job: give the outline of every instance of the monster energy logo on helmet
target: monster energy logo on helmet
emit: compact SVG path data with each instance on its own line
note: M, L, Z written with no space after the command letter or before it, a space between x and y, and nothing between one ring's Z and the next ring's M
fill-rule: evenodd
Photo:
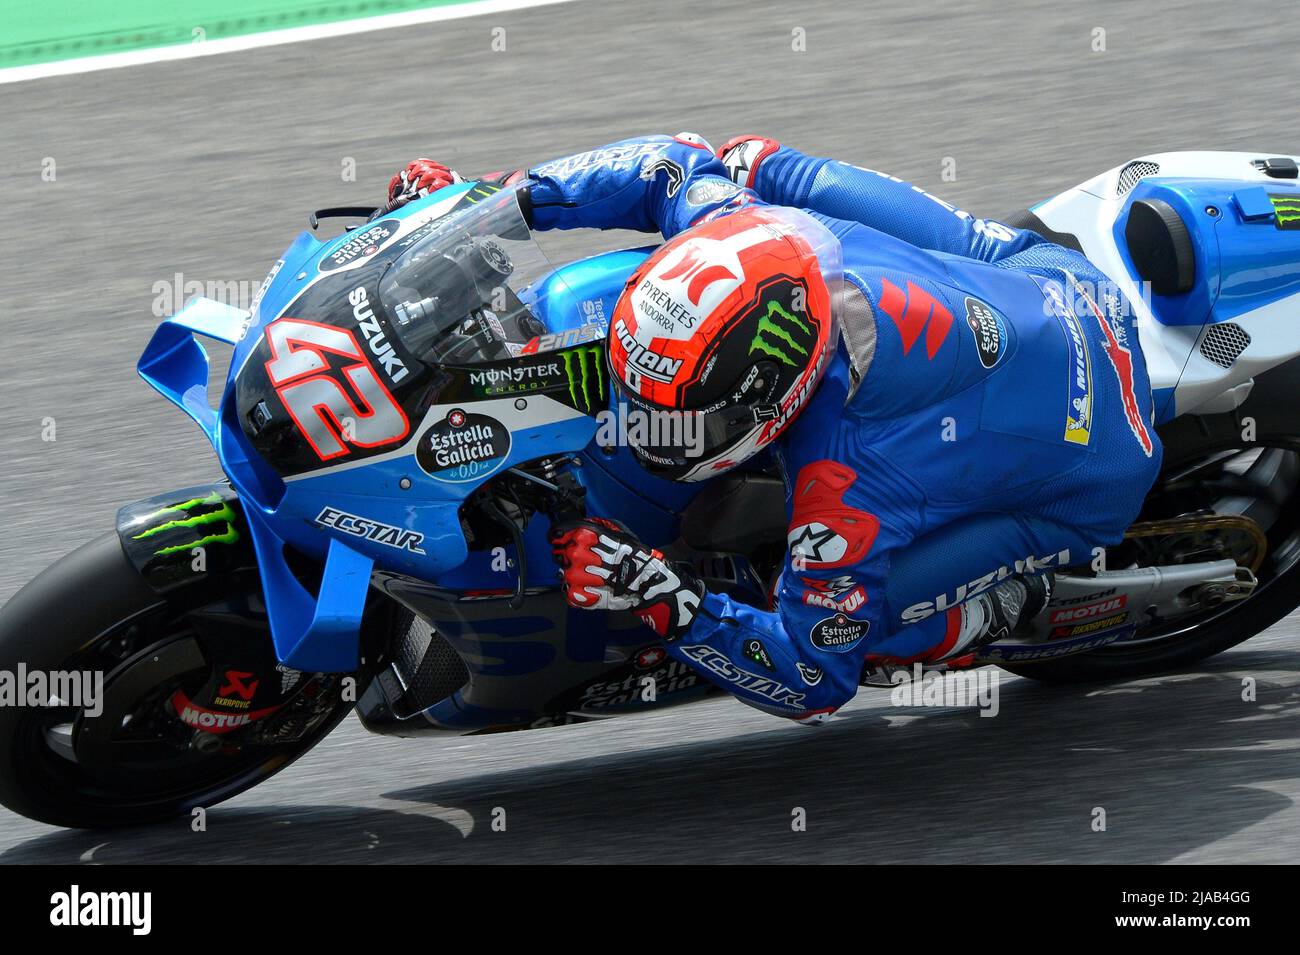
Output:
M793 356L798 355L806 360L811 357L808 347L813 331L807 322L785 309L778 301L769 301L765 314L760 317L748 354L762 353L790 366L802 364ZM800 344L796 336L803 339L806 344Z
M158 524L132 536L132 540L143 540L175 530L185 529L193 531L197 538L184 543L163 546L153 552L158 556L165 556L214 543L233 544L239 540L239 534L235 526L237 515L220 493L214 491L206 497L196 498L156 510L140 519L141 524L158 520Z
M568 392L574 408L589 413L606 408L607 401L604 377L604 350L601 344L591 344L563 351L558 354L563 362L568 388Z
M1284 230L1293 230L1300 229L1300 194L1270 194L1270 199L1274 209L1276 228Z

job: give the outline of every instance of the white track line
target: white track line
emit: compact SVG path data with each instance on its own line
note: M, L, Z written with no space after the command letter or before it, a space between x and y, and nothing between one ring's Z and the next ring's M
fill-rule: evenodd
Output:
M569 2L574 0L476 0L469 2L433 8L218 39L0 69L0 84L200 57L272 46L485 15Z

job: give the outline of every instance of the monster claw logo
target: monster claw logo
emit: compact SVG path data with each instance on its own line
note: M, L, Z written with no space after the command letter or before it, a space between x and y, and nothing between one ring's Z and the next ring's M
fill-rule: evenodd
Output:
M766 313L759 320L749 351L750 356L757 352L769 355L787 365L793 366L797 364L787 349L792 349L807 358L810 352L793 337L790 329L796 329L806 336L812 336L812 330L807 323L784 308L779 302L770 301Z
M183 543L165 546L154 551L155 556L165 556L214 543L233 544L240 539L235 523L238 516L217 490L205 497L193 499L159 509L141 518L141 523L162 520L158 524L132 536L133 540L147 539L176 529L190 529L199 535L196 539Z
M607 402L603 373L604 353L601 345L588 345L559 353L564 365L570 399L574 408L588 413L605 409Z
M487 198L500 191L501 187L486 183L478 183L474 189L464 195L462 199L465 203L472 204L476 204L483 198Z
M1300 194L1270 194L1270 199L1274 209L1276 228L1282 230L1300 230Z

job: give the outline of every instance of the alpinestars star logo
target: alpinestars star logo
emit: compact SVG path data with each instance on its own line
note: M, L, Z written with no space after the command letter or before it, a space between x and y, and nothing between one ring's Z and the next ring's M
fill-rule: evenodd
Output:
M800 364L792 355L796 353L806 359L810 357L809 346L813 338L813 330L805 321L786 309L778 301L770 301L765 312L760 318L748 354L764 354L792 367ZM796 334L803 342L796 340Z
M761 161L778 149L776 142L756 138L744 141L725 151L723 158L723 163L732 181L747 187L753 185L754 176Z
M823 460L810 463L800 470L795 481L794 507L787 539L791 564L795 571L840 568L859 563L870 551L880 527L877 516L847 505L843 498L857 478L856 471L838 462Z
M801 557L808 564L832 564L842 557L846 549L844 540L833 530L818 522L811 522L791 531L788 537L788 543L791 553Z

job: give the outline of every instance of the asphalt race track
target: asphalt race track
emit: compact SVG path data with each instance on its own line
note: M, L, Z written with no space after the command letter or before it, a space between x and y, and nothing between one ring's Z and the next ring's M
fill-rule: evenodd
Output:
M522 165L640 132L698 131L716 142L750 130L898 175L983 216L1009 212L1144 152L1194 147L1300 154L1293 67L1300 25L1269 2L1073 3L744 2L739 4L584 0L559 6L226 55L0 86L0 325L6 338L0 352L0 600L59 555L108 528L120 503L217 476L198 431L135 378L134 362L155 324L156 283L186 280L257 283L314 207L375 203L397 165L430 154L468 173ZM884 690L866 690L827 727L790 726L725 699L642 717L506 736L419 741L370 738L352 718L315 751L271 782L210 811L204 834L187 823L104 833L61 832L0 811L0 862L910 861L1286 862L1300 852L1300 720L1300 630L1295 617L1195 673L1104 687L1058 690L1007 677L996 719L969 710L894 708ZM561 236L546 245L557 257L596 247L589 236ZM1258 680L1258 702L1241 701L1242 678ZM793 808L807 810L807 832L791 832ZM1107 831L1092 831L1093 807L1107 810ZM492 28L505 27L506 50L492 51ZM946 156L956 160L956 181L940 178ZM495 808L505 809L506 831L491 828ZM1095 28L1105 29L1105 52L1093 52ZM47 157L56 163L53 183L40 175Z

